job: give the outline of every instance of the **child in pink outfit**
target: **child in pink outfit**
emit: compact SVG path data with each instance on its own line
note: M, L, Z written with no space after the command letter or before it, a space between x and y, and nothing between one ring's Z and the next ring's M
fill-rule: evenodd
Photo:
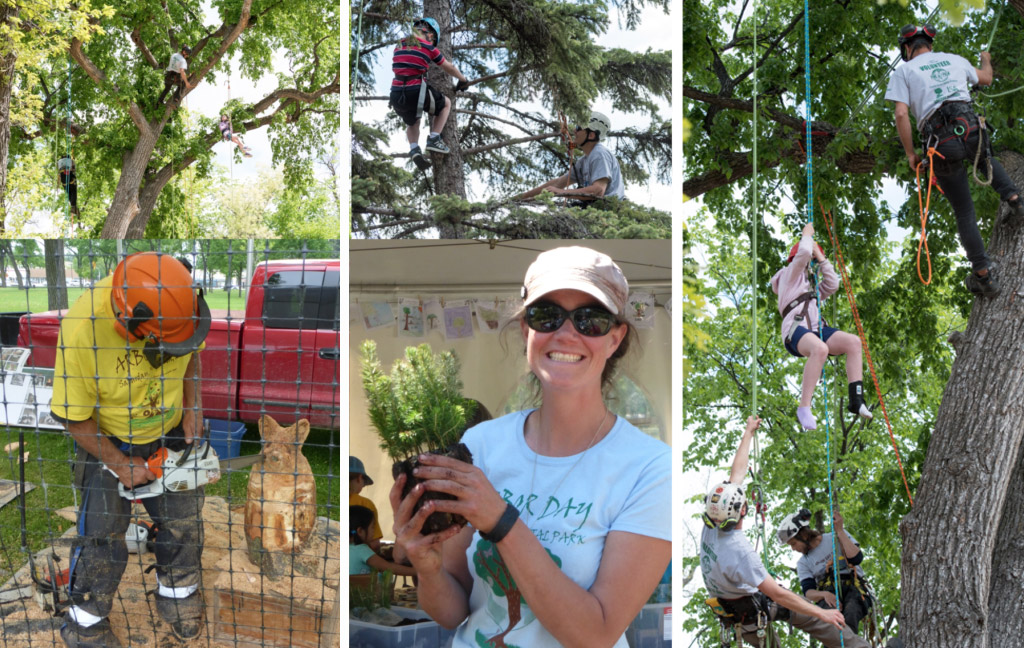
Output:
M793 356L808 358L804 368L797 416L802 427L808 430L816 429L816 421L810 409L813 394L828 355L847 355L846 371L849 384L849 398L848 411L871 420L872 415L863 400L861 345L857 336L837 330L821 320L812 279L811 259L817 261L821 276L818 286L818 298L823 300L836 292L839 282L834 269L819 246L813 242L814 227L809 223L804 227L800 242L793 247L786 265L771 278L772 289L778 296L778 308L783 319L781 331L785 347Z

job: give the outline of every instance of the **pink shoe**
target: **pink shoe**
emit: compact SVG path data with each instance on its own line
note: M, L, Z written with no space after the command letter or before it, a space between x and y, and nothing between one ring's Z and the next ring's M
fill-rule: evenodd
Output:
M797 412L798 421L805 430L815 430L817 426L816 420L812 413L810 407L798 407Z

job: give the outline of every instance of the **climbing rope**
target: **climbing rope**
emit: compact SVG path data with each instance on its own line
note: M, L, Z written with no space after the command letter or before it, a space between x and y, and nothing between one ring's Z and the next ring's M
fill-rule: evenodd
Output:
M558 115L560 126L560 135L563 142L566 146L568 159L568 173L570 180L574 169L574 151L576 147L574 133L570 133L567 117L560 109ZM564 196L563 199L566 206L568 205L568 196Z
M836 252L836 264L842 279L846 294L868 366L890 438L910 504L913 506L913 499L905 473L899 449L897 444L879 383L866 337L855 299L850 280L846 271L845 263L838 237L834 227L831 212L827 212L819 201L820 207L834 248Z
M922 192L920 178L922 165L924 165L924 161L919 162L915 169L917 189L919 203L921 226L916 263L919 278L923 285L930 285L932 276L932 270L927 242L926 226L930 208L931 187L937 185L934 176L934 155L944 159L943 155L936 150L934 146L929 145L927 150L928 166L928 186L926 199L922 202ZM928 272L927 280L922 276L920 260L922 248L924 249L927 262Z

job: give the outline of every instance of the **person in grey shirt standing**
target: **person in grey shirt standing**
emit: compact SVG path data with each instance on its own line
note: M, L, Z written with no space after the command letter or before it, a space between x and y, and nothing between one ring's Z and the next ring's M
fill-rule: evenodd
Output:
M557 196L564 196L581 201L586 205L597 199L612 197L624 199L624 189L619 165L613 154L601 142L607 138L610 128L610 120L605 114L594 111L591 116L587 126L576 125L574 139L576 147L582 150L585 155L574 160L569 172L517 196L513 199L520 200L531 198L546 190ZM567 188L572 181L577 184L577 188Z

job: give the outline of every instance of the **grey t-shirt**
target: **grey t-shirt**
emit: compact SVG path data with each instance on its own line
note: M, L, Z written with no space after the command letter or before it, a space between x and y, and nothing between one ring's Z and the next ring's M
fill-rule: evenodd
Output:
M895 71L889 81L885 96L888 101L898 101L908 105L915 118L919 130L934 110L947 101L970 101L969 86L978 83L977 70L970 62L958 55L938 52L926 52L905 63Z
M579 188L587 187L606 177L609 181L604 193L604 197L611 197L624 198L624 189L619 166L613 154L599 142L595 146L590 153L574 161L573 166L570 171L570 180L578 183Z
M706 588L711 596L732 599L748 596L758 592L758 586L767 578L768 574L759 557L741 530L737 529L728 532L705 527L701 539L700 556L701 568Z
M812 577L816 582L821 580L832 569L833 533L824 533L819 544L806 554L800 557L797 563L797 576L800 581ZM838 555L838 564L840 576L849 574L851 568L846 561L843 557L837 540L836 550ZM856 569L858 576L863 577L864 573L859 565L851 569ZM859 547L858 543L850 536L851 540Z
M165 71L170 72L180 72L187 69L187 62L184 56L179 51L171 55L169 64Z

